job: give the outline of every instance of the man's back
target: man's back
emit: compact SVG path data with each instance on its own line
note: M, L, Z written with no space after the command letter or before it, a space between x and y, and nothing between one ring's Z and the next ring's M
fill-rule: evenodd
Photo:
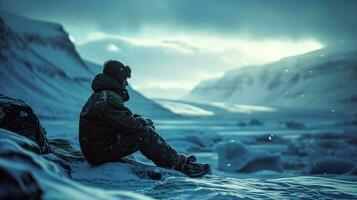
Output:
M94 78L92 85L94 92L83 107L80 115L79 134L79 141L84 155L89 162L95 163L105 158L104 154L108 151L111 145L117 140L117 136L119 133L126 134L136 131L139 127L137 120L132 115L129 109L124 106L122 98L119 94L121 89L119 85L110 77L103 74L99 74Z

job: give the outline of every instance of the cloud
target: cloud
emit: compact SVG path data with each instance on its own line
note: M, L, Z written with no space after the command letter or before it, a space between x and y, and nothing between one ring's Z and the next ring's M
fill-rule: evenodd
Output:
M168 97L168 93L161 91L168 90L174 91L179 90L178 95L187 92L202 80L221 76L225 71L248 65L261 64L274 61L287 56L295 55L322 48L322 44L314 40L281 40L277 39L273 40L249 40L237 38L205 36L190 34L183 34L157 38L153 36L144 38L105 34L106 33L95 33L98 37L93 37L85 42L76 47L84 58L98 63L102 63L108 59L117 59L128 65L132 68L133 74L129 82L140 91L150 97ZM119 47L122 51L116 52L99 51L106 49L108 44L112 44ZM173 91L169 97L175 94Z
M107 50L111 52L116 52L121 51L119 47L112 43L111 43L107 45Z
M239 35L243 37L257 39L281 38L300 39L314 37L326 44L334 43L342 41L351 42L356 41L357 29L357 1L349 0L342 1L336 0L302 0L298 1L272 0L263 3L259 0L244 1L240 0L197 0L193 1L187 0L173 0L169 1L163 0L142 1L120 0L109 0L99 3L95 1L79 0L73 1L65 0L49 2L45 0L14 0L10 1L0 0L0 6L13 12L37 18L61 22L73 33L78 40L84 32L93 32L98 31L113 34L142 36L147 35L168 35L172 33L193 32L200 34L208 33L218 35Z
M0 0L0 7L16 14L34 18L61 23L72 37L82 57L100 64L109 59L117 59L131 66L134 72L130 83L141 91L148 95L157 97L169 93L164 91L176 91L181 94L189 90L201 80L216 77L231 69L243 66L267 63L286 57L318 49L330 44L356 44L357 36L357 1L349 0L303 0L297 1L275 0L266 1L256 0L245 1L241 0L153 0L149 1L115 0L98 1L78 0L74 1L66 0L48 2L47 0Z

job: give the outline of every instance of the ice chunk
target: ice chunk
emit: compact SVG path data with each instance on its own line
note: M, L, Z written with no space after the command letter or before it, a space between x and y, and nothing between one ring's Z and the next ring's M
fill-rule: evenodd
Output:
M273 171L282 172L283 168L280 157L279 155L275 155L264 152L252 151L248 149L241 143L237 141L232 140L228 142L223 142L219 143L216 147L216 151L218 154L218 169L220 170L234 172L253 172L263 170L269 170Z

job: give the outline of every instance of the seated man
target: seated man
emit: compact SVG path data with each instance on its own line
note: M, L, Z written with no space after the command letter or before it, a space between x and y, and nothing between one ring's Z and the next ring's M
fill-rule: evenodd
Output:
M132 113L128 108L124 106L124 102L129 100L129 95L127 90L125 89L128 84L127 78L130 78L131 72L130 68L117 61L110 60L104 64L103 73L96 75L92 83L93 93L84 106L80 114L79 135L79 141L82 152L88 162L92 164L98 164L118 161L122 158L139 150L144 156L151 160L158 166L178 170L191 177L198 177L210 172L210 165L197 163L194 156L186 156L182 154L178 154L156 131L152 121Z

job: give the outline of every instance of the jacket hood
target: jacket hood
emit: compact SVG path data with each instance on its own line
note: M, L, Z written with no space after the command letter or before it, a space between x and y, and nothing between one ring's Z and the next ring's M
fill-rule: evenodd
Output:
M113 78L107 75L103 74L97 74L94 79L91 86L93 90L95 92L103 90L111 90L120 93L124 90L125 90L121 84Z

